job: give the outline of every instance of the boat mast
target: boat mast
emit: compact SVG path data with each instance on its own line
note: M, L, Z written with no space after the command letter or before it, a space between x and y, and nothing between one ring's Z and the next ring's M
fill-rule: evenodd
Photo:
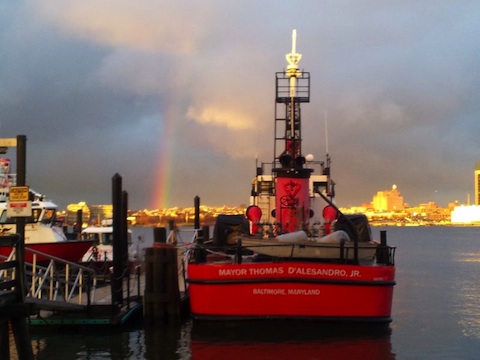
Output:
M292 51L286 55L287 67L285 71L276 73L276 87L274 159L275 193L276 200L275 217L284 232L290 232L303 229L308 221L310 212L309 195L309 180L312 169L304 167L306 161L301 149L301 118L300 103L309 102L310 90L310 77L308 72L300 71L298 64L302 56L296 49L296 30L292 31Z
M288 111L289 111L290 133L293 161L301 152L300 145L301 147L299 128L299 108L297 109L298 105L294 102L297 94L297 78L301 75L298 64L301 59L302 55L296 52L296 30L292 30L292 49L291 53L285 55L288 63L286 75L289 79L289 87L290 105ZM295 131L295 123L298 119L298 132Z

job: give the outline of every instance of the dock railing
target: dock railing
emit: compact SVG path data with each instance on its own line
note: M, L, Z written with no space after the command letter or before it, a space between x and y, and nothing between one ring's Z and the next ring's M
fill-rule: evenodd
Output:
M31 254L33 259L31 263L25 263L26 291L26 302L39 302L32 299L43 300L44 303L49 302L55 302L58 308L62 308L62 304L91 305L94 301L95 292L97 285L97 276L93 269L46 254L26 247L25 254ZM0 280L7 279L14 279L16 274L14 269L5 269L0 272ZM15 247L8 257L1 256L0 261L9 262L15 259ZM37 261L41 258L41 262Z

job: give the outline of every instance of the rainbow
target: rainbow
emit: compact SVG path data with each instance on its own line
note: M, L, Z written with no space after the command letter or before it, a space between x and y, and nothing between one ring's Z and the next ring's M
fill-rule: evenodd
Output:
M172 172L172 167L174 162L175 148L175 135L177 126L175 125L180 123L179 119L184 116L180 114L183 107L179 105L179 101L171 101L171 98L167 98L165 103L168 104L163 114L162 120L163 127L160 132L161 133L160 146L156 168L154 175L156 180L154 184L153 193L151 200L150 208L155 209L160 209L173 206L171 202Z

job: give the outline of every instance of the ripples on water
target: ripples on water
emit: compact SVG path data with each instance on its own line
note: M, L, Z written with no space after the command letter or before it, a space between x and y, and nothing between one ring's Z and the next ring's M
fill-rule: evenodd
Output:
M389 244L396 245L397 285L394 290L393 321L389 329L359 329L333 326L290 322L264 323L202 325L188 321L176 327L145 329L141 326L124 331L118 329L110 332L98 331L83 333L62 332L34 333L33 344L37 359L173 359L178 360L235 359L308 359L367 359L371 360L396 359L479 359L480 350L480 228L466 227L395 227L386 229ZM373 228L374 238L379 239L379 231L386 228Z

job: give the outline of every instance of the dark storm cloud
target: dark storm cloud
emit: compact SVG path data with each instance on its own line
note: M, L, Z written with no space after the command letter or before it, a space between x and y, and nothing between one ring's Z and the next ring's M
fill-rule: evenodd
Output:
M312 74L312 102L303 106L304 150L321 159L326 149L325 118L328 124L328 149L333 159L333 174L337 183L337 202L341 205L356 205L370 200L376 192L396 184L407 202L415 204L433 199L442 205L455 200L464 201L468 192L473 192L472 173L476 161L480 161L478 120L480 113L478 100L480 52L477 37L480 25L476 19L480 6L476 1L443 2L303 1L292 3L242 1L236 2L211 1L174 3L159 1L130 2L49 0L0 4L0 136L28 135L28 184L62 205L83 200L93 204L110 202L110 178L116 173L122 174L132 209L151 206L155 186L159 186L158 159L163 151L171 158L170 206L190 206L194 195L200 195L203 203L215 205L248 203L249 183L254 172L256 154L260 160L272 160L274 73L286 67L284 55L290 51L291 29L298 30L297 49L303 56L300 66Z

